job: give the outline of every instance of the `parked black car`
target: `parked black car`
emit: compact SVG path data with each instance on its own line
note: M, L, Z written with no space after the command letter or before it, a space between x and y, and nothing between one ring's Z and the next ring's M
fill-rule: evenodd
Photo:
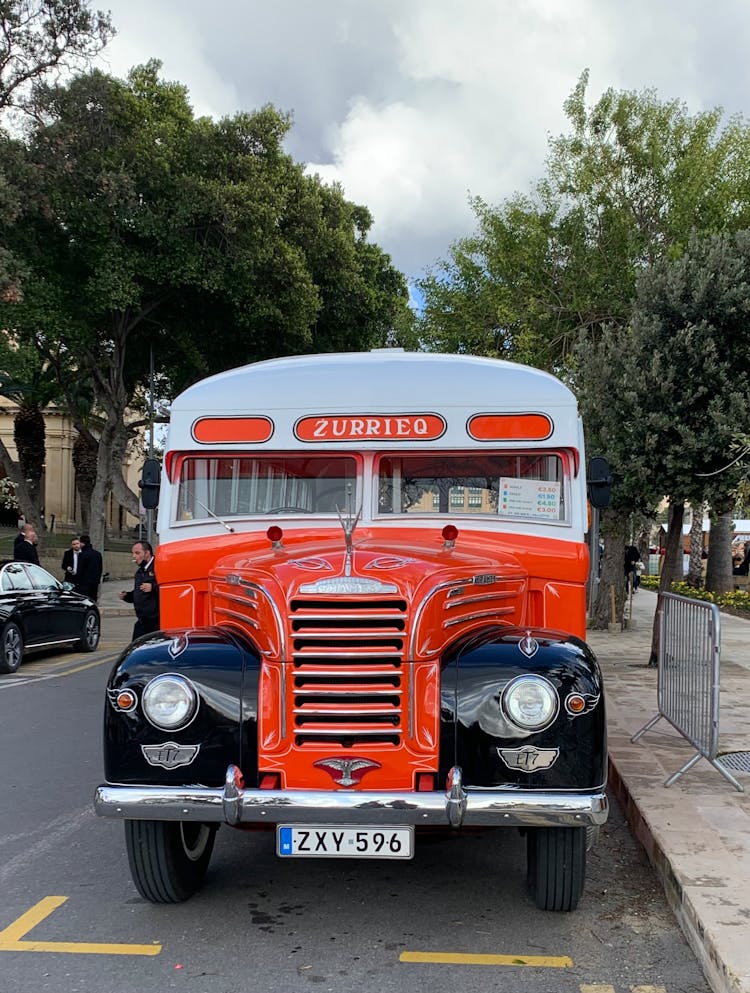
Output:
M43 568L33 564L14 561L2 561L0 565L0 673L15 673L27 652L69 645L84 653L96 650L100 636L100 616L97 606L91 599L75 592L69 584L60 582Z

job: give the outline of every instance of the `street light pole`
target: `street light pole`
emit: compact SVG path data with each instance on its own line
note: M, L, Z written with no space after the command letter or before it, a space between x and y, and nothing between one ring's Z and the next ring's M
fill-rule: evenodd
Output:
M149 458L153 458L154 454L154 365L153 346L150 346L149 398ZM153 547L153 509L147 509L147 540Z

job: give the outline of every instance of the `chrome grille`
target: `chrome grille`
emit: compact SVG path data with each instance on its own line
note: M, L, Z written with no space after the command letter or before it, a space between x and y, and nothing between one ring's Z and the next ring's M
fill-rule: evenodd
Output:
M306 598L291 601L289 620L294 735L296 745L326 742L346 747L374 742L398 745L402 739L407 703L405 699L406 685L403 676L406 652L407 604L399 599L358 600L354 599L323 600Z

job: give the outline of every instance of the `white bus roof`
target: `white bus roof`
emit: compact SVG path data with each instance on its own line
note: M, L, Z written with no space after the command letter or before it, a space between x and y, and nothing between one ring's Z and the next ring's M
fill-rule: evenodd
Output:
M252 448L310 448L295 436L295 424L302 416L443 414L447 427L438 447L477 444L466 437L467 419L482 413L549 413L553 428L549 438L549 445L578 447L580 436L576 398L556 377L537 369L501 360L462 355L408 352L398 349L384 349L358 353L337 353L279 358L238 367L193 384L173 401L168 446L171 450L202 449L191 430L198 419L266 415L273 423L272 436ZM382 440L359 439L348 444L355 447L382 447ZM220 447L247 448L247 444L231 442Z

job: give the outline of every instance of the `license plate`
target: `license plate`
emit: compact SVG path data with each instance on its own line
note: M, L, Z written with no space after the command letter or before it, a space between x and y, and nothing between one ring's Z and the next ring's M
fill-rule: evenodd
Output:
M285 857L352 858L409 859L414 855L413 826L390 827L372 826L345 827L332 825L277 825L277 855Z

